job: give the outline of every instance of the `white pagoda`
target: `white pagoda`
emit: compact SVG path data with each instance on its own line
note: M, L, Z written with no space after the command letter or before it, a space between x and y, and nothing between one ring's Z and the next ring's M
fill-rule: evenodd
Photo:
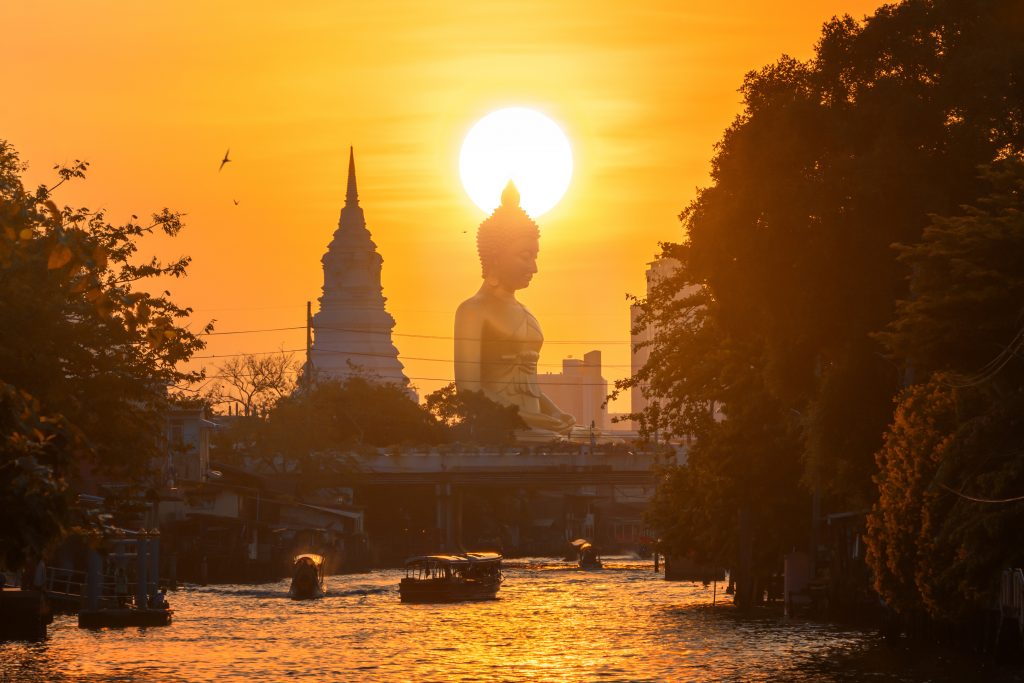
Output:
M373 380L397 384L408 389L409 383L390 334L396 322L386 310L381 281L382 258L366 227L363 210L358 203L354 158L354 151L350 148L346 202L341 210L338 226L323 258L324 282L319 311L312 319L313 337L311 360L316 377L343 380L357 374Z

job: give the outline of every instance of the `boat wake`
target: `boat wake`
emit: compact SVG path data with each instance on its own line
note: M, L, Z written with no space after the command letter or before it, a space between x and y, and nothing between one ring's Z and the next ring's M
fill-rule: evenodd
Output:
M189 586L183 589L193 593L206 594L211 594L240 597L269 598L289 598L287 588L246 587L230 586Z
M396 592L396 588L392 585L387 587L357 588L353 588L342 590L331 590L329 586L326 598L354 597L363 597L373 595L379 595Z

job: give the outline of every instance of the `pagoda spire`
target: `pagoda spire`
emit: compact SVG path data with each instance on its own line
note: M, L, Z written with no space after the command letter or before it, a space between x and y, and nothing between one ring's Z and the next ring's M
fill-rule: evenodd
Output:
M358 199L354 156L354 148L350 145L350 155L348 173L346 201L346 206L358 206Z
M381 280L383 260L366 225L363 208L358 205L354 150L350 145L346 199L339 216L337 227L322 259L324 277L323 294L319 299L320 309L312 318L313 337L309 355L318 377L344 380L357 375L402 387L415 399L415 392L410 386L391 336L396 320L386 311Z

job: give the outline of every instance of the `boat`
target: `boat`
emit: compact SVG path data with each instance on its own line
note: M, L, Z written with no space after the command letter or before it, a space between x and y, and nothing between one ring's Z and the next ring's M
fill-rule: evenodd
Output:
M576 549L579 569L599 569L603 568L603 564L596 548L588 541L584 539L576 539L570 543Z
M496 599L503 577L501 570L502 555L491 552L469 552L460 554L415 556L405 560L406 576L401 580L399 588L401 601L409 603L439 603Z
M293 559L292 580L289 592L290 597L297 600L323 597L325 593L324 582L324 556L317 554L308 553L298 555Z

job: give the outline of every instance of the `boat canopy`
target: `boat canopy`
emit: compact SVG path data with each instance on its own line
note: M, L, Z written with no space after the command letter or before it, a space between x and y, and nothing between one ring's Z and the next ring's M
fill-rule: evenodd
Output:
M408 558L405 563L407 566L411 565L432 563L454 565L466 565L475 563L492 562L499 562L503 557L498 553L490 552L469 552L458 555L430 555L416 556Z
M321 566L324 562L324 556L312 553L305 554L301 554L294 557L293 564L296 564L304 560L307 560L317 567Z

